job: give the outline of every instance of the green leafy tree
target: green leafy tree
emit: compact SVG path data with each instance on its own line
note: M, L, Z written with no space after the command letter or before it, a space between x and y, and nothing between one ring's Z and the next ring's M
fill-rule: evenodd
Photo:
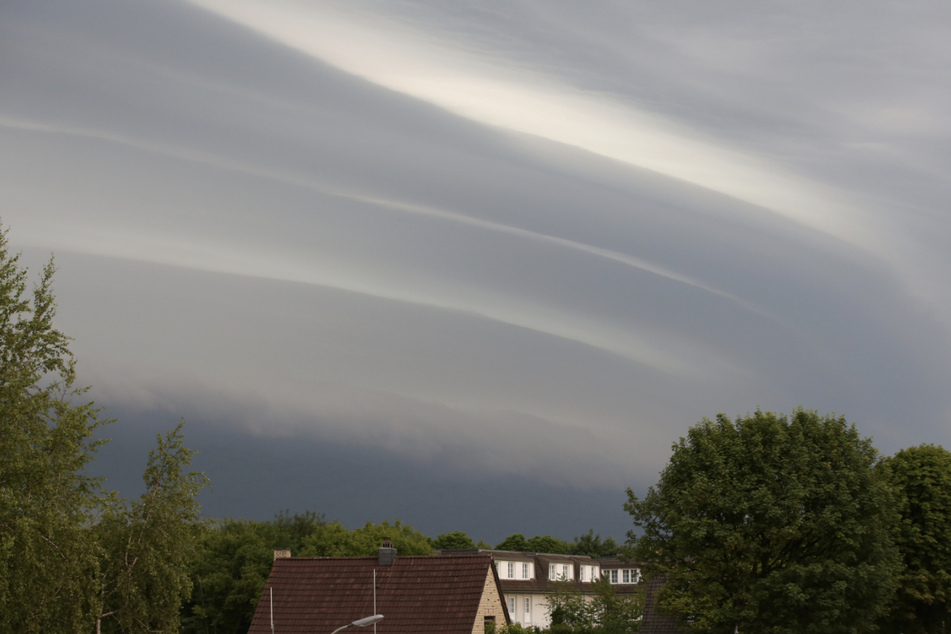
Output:
M594 558L601 558L616 557L621 549L612 536L602 540L601 535L595 535L593 529L590 529L588 533L574 538L573 542L568 545L568 553L575 555L586 556Z
M639 632L643 615L645 599L642 586L638 586L636 595L618 595L615 586L611 585L608 581L601 579L594 582L595 592L595 601L597 618L603 634L623 634L631 632Z
M523 534L512 534L494 547L498 550L519 551L531 551L528 543Z
M55 304L52 288L54 269L52 261L45 267L30 297L27 293L28 270L19 264L19 255L8 252L7 232L0 228L0 632L60 632L88 630L92 627L88 606L95 601L95 585L88 582L97 576L97 550L89 529L99 503L100 481L87 475L85 469L99 445L92 435L104 422L93 402L86 399L86 389L75 386L75 368L68 337L53 327Z
M205 533L200 545L202 552L191 568L192 590L191 599L183 606L183 632L208 634L243 633L247 631L273 563L273 554L275 549L288 549L296 556L301 554L308 537L328 526L323 516L312 512L291 515L287 512L281 512L271 521L258 522L235 519L227 519L219 522ZM345 529L335 523L344 533Z
M551 620L551 634L625 634L639 631L643 614L644 596L642 592L631 595L618 595L615 587L602 578L594 582L594 594L583 594L573 582L555 582L552 586L553 591L548 596L548 607Z
M549 583L549 593L546 597L552 632L572 632L579 634L591 631L597 625L593 603L587 596L579 592L575 584L569 581L558 581Z
M838 634L872 631L874 623L893 592L899 557L889 535L896 520L888 487L875 470L877 450L843 419L798 409L790 417L761 411L732 421L724 415L697 424L673 448L673 454L657 485L641 500L629 490L625 508L644 534L629 533L639 559L649 561L668 579L658 598L661 609L685 617L691 632L746 632Z
M500 634L538 634L539 630L536 628L523 626L518 623L513 623L509 625L500 627L494 630Z
M545 536L537 536L533 537L527 541L527 550L539 553L562 554L568 554L570 550L570 545L563 541L547 535Z
M109 627L119 624L120 607L104 608L107 593L111 605L121 606L121 614L131 613L136 595L147 605L151 631L174 631L178 600L188 583L182 574L195 540L182 536L168 518L192 518L198 513L194 498L171 493L173 490L160 483L190 456L176 433L162 441L146 472L146 484L155 485L156 497L149 502L150 521L133 521L115 494L103 494L101 480L87 475L86 467L103 441L94 439L94 434L108 421L87 397L88 388L76 387L75 360L69 350L69 338L52 325L56 309L52 286L54 267L52 261L45 266L31 296L27 292L28 272L8 250L7 233L0 227L0 632L92 632L107 611L116 616ZM125 568L137 571L126 575L120 592L115 577L121 569L116 555L123 543L128 564ZM144 631L139 625L129 628Z
M179 630L179 614L182 601L190 595L189 566L199 553L199 543L204 524L200 516L197 495L207 484L207 478L201 473L189 470L194 452L184 446L183 422L157 440L157 448L150 452L143 479L147 489L137 502L111 499L95 529L102 552L96 632L175 632Z
M464 532L458 530L453 532L439 535L433 543L433 548L437 550L455 550L472 549L476 548L476 543Z
M501 542L495 546L495 549L513 551L546 553L555 554L569 554L571 546L565 542L549 535L543 536L536 536L526 540L523 534L513 534L506 538Z
M369 521L362 527L349 532L337 522L323 526L306 539L302 549L302 556L365 556L376 555L384 540L390 540L400 555L433 555L433 547L430 538L397 519L392 525L387 520L375 525Z
M881 462L879 468L894 490L900 519L894 535L894 540L899 549L903 564L895 597L885 618L883 630L909 634L944 633L951 631L951 453L940 446L922 445L903 450Z

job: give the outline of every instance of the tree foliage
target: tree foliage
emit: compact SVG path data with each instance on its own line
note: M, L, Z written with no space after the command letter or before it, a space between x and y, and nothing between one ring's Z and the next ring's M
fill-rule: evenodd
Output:
M570 545L562 540L552 537L549 534L544 536L536 536L527 540L528 551L540 553L561 554L568 554L570 550Z
M179 629L180 604L190 595L189 565L199 552L199 543L204 524L200 517L197 495L207 484L207 477L189 469L194 452L184 446L183 431L184 422L180 422L177 427L157 439L157 448L150 452L143 479L147 489L137 502L111 499L95 529L102 552L97 620L97 631L116 632L147 631L173 632Z
M375 556L384 540L390 540L400 555L433 555L431 539L409 525L397 520L392 524L385 520L379 524L368 522L362 527L349 531L337 522L324 525L305 539L301 554L305 556Z
M53 327L55 304L52 288L54 265L49 262L29 298L26 292L28 271L19 265L19 256L8 252L6 230L0 230L0 632L75 631L91 627L88 607L94 599L94 586L87 581L96 576L96 548L88 530L99 502L100 481L87 475L85 469L99 445L92 435L105 422L83 388L76 387L74 361L68 347L69 338Z
M507 537L501 542L495 545L495 549L499 550L518 551L530 551L528 543L523 534L517 533Z
M450 533L440 534L433 542L433 548L436 550L456 550L473 549L477 547L475 543L464 531L455 531Z
M524 534L517 533L507 537L501 542L495 546L495 549L500 550L557 554L569 554L571 551L571 545L563 541L549 535L541 536L535 536L529 539L524 538Z
M553 584L554 590L547 598L551 624L550 631L554 634L624 634L640 631L640 621L643 614L644 597L642 592L632 595L618 595L615 587L602 578L594 582L594 594L582 594L573 582L557 582Z
M612 537L602 539L600 535L595 533L591 528L588 533L575 537L573 541L569 546L568 554L598 558L616 557L622 549Z
M185 465L192 454L183 447L179 428L159 444L144 475L153 497L128 507L113 493L103 493L101 480L87 475L86 468L102 441L93 436L107 422L87 395L88 388L76 386L75 361L69 349L69 338L54 327L55 301L52 286L54 267L51 260L45 267L30 297L27 291L28 271L19 264L19 255L8 252L7 232L0 227L0 632L92 632L101 616L109 612L112 629L143 631L175 631L179 597L187 589L186 560L195 548L187 529L197 516L195 479L185 476L185 485L174 480L176 470Z
M184 632L207 633L243 633L247 631L272 565L274 549L288 549L295 555L300 554L306 538L327 524L323 517L312 512L291 515L287 512L281 512L271 521L260 522L231 519L221 521L206 531L200 543L201 552L191 569L192 593L183 610L182 624Z
M927 444L903 450L881 462L879 468L884 477L893 488L900 519L894 534L894 540L900 551L903 567L898 576L898 589L884 621L886 631L900 631L909 634L948 632L951 628L951 453L941 447Z
M843 419L797 409L790 417L761 411L732 421L722 414L715 421L703 420L673 447L673 454L657 485L641 501L629 489L626 509L644 534L629 533L639 559L651 561L654 569L668 577L659 597L660 608L686 617L691 631L836 634L869 631L893 590L898 557L889 535L895 519L887 486L875 471L876 449Z

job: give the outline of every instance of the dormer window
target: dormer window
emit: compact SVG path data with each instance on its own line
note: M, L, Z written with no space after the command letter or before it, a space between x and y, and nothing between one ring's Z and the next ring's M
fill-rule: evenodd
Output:
M522 579L529 579L531 578L529 568L529 564L527 563L522 563Z
M605 578L612 584L634 584L639 582L640 578L639 569L634 568L632 569L625 569L605 571Z
M512 579L516 578L515 577L515 566L514 562L508 562L507 565L507 578Z

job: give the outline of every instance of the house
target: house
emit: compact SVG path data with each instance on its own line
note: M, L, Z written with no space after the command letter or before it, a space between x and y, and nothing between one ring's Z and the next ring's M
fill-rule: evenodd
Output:
M384 618L374 626L379 634L483 634L488 626L505 626L510 622L490 554L468 553L439 556L398 556L395 548L385 542L376 557L305 558L282 557L275 559L268 581L258 603L248 634L311 634L315 632L329 632L371 615L382 614Z
M598 561L591 558L563 555L508 551L487 550L494 562L511 621L526 627L548 628L551 622L548 598L555 590L557 582L570 582L579 593L593 593L593 581L600 576Z
M461 551L442 551L443 555L464 553L484 553L492 556L509 616L512 622L527 627L549 628L551 621L549 598L565 582L569 583L572 590L583 595L595 593L594 581L603 578L613 585L617 594L636 594L641 588L639 566L618 560L599 560L584 556L484 549Z
M485 553L492 556L502 593L511 622L527 627L545 629L550 626L549 597L556 589L558 582L569 582L572 590L583 595L595 593L594 580L601 578L613 585L616 596L644 594L644 613L640 634L679 634L683 631L675 620L659 615L654 608L656 594L665 581L661 576L646 580L641 571L643 564L612 558L593 559L589 557L486 549L461 551L442 551L443 555L464 553Z

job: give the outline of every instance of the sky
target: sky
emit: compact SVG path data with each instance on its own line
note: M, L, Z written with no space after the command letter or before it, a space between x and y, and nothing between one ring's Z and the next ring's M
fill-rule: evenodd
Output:
M397 518L432 536L458 529L494 544L513 533L571 538L589 531L621 540L632 524L622 508L628 486L640 495L656 481L676 441L701 418L803 408L844 416L885 455L920 443L951 444L951 5L935 1L664 2L595 0L48 0L0 0L0 222L32 271L56 258L57 326L72 337L80 378L113 423L95 469L124 494L133 496L155 435L186 419L186 441L214 488L201 499L207 516L268 519L281 510L314 511L352 527Z

